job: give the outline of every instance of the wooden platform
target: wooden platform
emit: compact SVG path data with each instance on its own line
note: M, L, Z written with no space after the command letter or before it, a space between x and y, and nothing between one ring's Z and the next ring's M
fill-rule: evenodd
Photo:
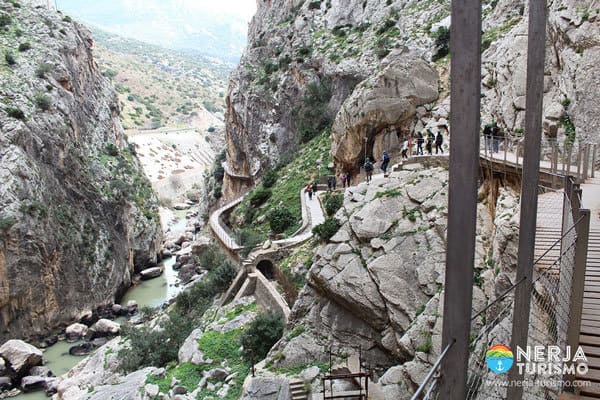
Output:
M600 399L600 231L595 230L591 230L589 238L586 271L582 318L580 330L580 343L587 357L589 370L586 375L578 377L580 382L586 386L580 388L579 395L562 395L559 400L583 400Z

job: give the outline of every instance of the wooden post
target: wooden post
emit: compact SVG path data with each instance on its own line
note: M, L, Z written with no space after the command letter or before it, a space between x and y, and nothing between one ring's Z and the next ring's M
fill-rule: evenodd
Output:
M565 174L564 167L564 161L563 164L563 173L566 175L570 175L571 162L572 152L572 146L573 145L569 146L567 153L566 165L567 169Z
M597 144L594 144L593 146L592 159L591 174L591 178L594 178L595 176L595 170L596 158Z
M581 171L582 153L582 147L580 142L579 144L579 150L577 156L577 179L580 180L581 180Z
M584 155L583 168L583 181L587 180L588 176L589 163L590 151L590 144L586 144L585 147Z
M544 79L546 17L546 0L529 0L529 14L526 107L525 125L526 129L522 187L521 194L519 239L517 272L516 281L524 280L523 284L517 286L515 293L511 342L511 348L516 350L517 346L525 348L527 344L531 301L535 239L536 235L537 208L542 127L542 107ZM523 394L523 387L518 385L508 386L506 399L516 400L521 399ZM523 381L523 375L518 368L512 368L509 373L509 381Z
M507 159L507 154L508 148L507 143L507 139L505 136L503 142L504 150L504 164L506 169Z
M579 209L580 205L579 198L581 194L581 189L576 189L573 193L573 198L572 205L577 212L575 222L577 222L581 217L583 218L576 227L577 236L575 247L575 262L573 271L570 302L569 318L569 322L567 330L567 345L574 351L579 345L579 340L585 281L587 256L589 232L590 220L590 210L586 209ZM574 382L576 376L570 374L563 377L564 382ZM569 387L573 388L572 383Z
M449 183L447 241L442 348L446 348L449 344L454 343L441 364L441 376L439 398L446 400L465 400L467 392L467 370L470 351L469 347L470 337L477 206L477 191L479 159L480 98L481 90L481 0L451 1L451 108L451 142Z

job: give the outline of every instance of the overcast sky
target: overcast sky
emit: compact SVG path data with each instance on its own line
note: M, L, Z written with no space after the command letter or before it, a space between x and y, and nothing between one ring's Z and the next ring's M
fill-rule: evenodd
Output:
M256 11L256 0L83 0L56 0L58 8L65 13L85 22L95 25L109 32L136 39L173 48L192 48L198 50L217 46L224 51L240 54L244 46L249 22Z

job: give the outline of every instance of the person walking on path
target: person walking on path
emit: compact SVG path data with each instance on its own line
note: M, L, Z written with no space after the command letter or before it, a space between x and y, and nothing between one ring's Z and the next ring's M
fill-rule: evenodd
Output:
M313 186L312 184L308 184L305 190L308 194L309 198L309 200L312 200L313 194Z
M402 146L401 155L402 159L408 159L408 154L409 144L407 139L404 139Z
M493 121L492 128L491 127L492 132L493 150L494 154L499 152L499 128L496 121Z
M417 155L423 155L423 148L424 138L422 132L419 131L418 133L417 144Z
M367 156L364 166L365 171L366 175L366 181L367 183L371 181L372 179L372 175L374 167L373 164Z
M347 187L350 187L351 186L352 178L351 172L347 172L346 175L346 179Z
M347 177L346 173L342 173L341 176L341 181L343 188L346 188Z
M383 158L381 166L381 170L382 170L385 175L390 161L390 157L386 150L383 153Z
M427 139L426 148L428 152L429 155L432 155L433 148L433 144L435 140L435 137L433 133L430 129L427 129Z
M435 144L436 156L438 153L438 148L440 152L442 154L443 154L443 150L442 146L443 142L443 136L441 132L439 130L438 132L435 140Z
M490 123L486 124L484 128L483 133L485 140L485 147L490 153L492 149L492 127Z

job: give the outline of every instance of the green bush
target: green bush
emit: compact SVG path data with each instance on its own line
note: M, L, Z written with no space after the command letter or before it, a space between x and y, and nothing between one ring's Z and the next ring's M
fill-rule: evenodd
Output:
M282 206L278 206L271 210L268 215L268 220L271 231L277 234L282 233L287 229L293 225L295 221L293 214L288 208Z
M264 188L271 188L277 182L278 176L277 171L273 169L269 169L263 174L262 179L262 184Z
M240 343L243 347L243 357L250 362L253 357L255 362L264 359L271 347L282 337L284 328L284 321L280 315L272 313L261 313L256 318L248 327L246 331L240 338Z
M68 22L68 23L72 22L72 18L69 16L65 16L63 19L64 22Z
M216 200L220 199L222 196L222 185L217 185L214 187L213 194L213 198Z
M10 52L5 52L4 57L7 64L7 65L11 66L16 64L16 61L13 54Z
M225 170L223 166L219 164L218 166L217 164L213 170L213 176L217 182L222 182L224 178L225 172Z
M249 200L251 207L258 207L265 203L271 196L272 194L271 190L260 187L259 187L252 192L249 197Z
M9 117L21 120L24 120L25 118L23 111L17 108L12 107L8 107L7 106L6 111Z
M195 260L197 265L202 268L209 271L214 269L226 263L227 257L220 251L215 246L211 246L204 250Z
M0 17L0 28L3 28L10 25L12 22L12 20L10 16L6 14L1 14Z
M435 41L435 52L432 57L432 61L435 61L444 57L449 54L450 50L450 32L449 28L444 27L440 27L431 35Z
M37 68L35 72L36 76L41 79L44 79L48 73L52 71L52 65L45 63L41 63Z
M173 313L160 324L162 330L154 330L147 326L143 326L139 328L134 327L128 324L123 325L122 334L130 341L130 347L125 347L119 350L118 357L120 361L120 369L125 372L130 372L138 369L142 366L152 366L161 367L165 365L169 362L177 360L179 348L192 330L194 326L192 320L178 313Z
M339 222L334 218L327 218L322 224L318 225L313 228L313 232L320 240L325 242L329 240L339 230L340 226Z
M117 146L112 143L109 143L105 148L106 155L107 154L111 156L116 157L119 155L119 150Z
M341 208L343 204L344 196L342 193L330 194L332 193L327 193L324 200L324 207L326 212L328 216L332 216Z
M18 46L18 50L19 52L23 52L27 51L31 49L31 44L28 42L23 42Z
M263 242L263 236L259 233L251 229L246 228L241 230L238 232L239 236L239 244L245 247L240 251L240 255L245 258L252 250L256 246Z
M50 96L47 95L43 93L37 93L34 98L36 106L40 109L44 111L45 111L49 110L52 104L52 100L51 100Z
M210 133L217 131L215 130L217 129L213 126L211 126L206 130Z
M332 120L331 114L327 109L328 104L332 94L330 85L328 81L322 81L312 82L308 84L299 109L295 111L295 116L297 127L302 142L307 142L331 124Z

